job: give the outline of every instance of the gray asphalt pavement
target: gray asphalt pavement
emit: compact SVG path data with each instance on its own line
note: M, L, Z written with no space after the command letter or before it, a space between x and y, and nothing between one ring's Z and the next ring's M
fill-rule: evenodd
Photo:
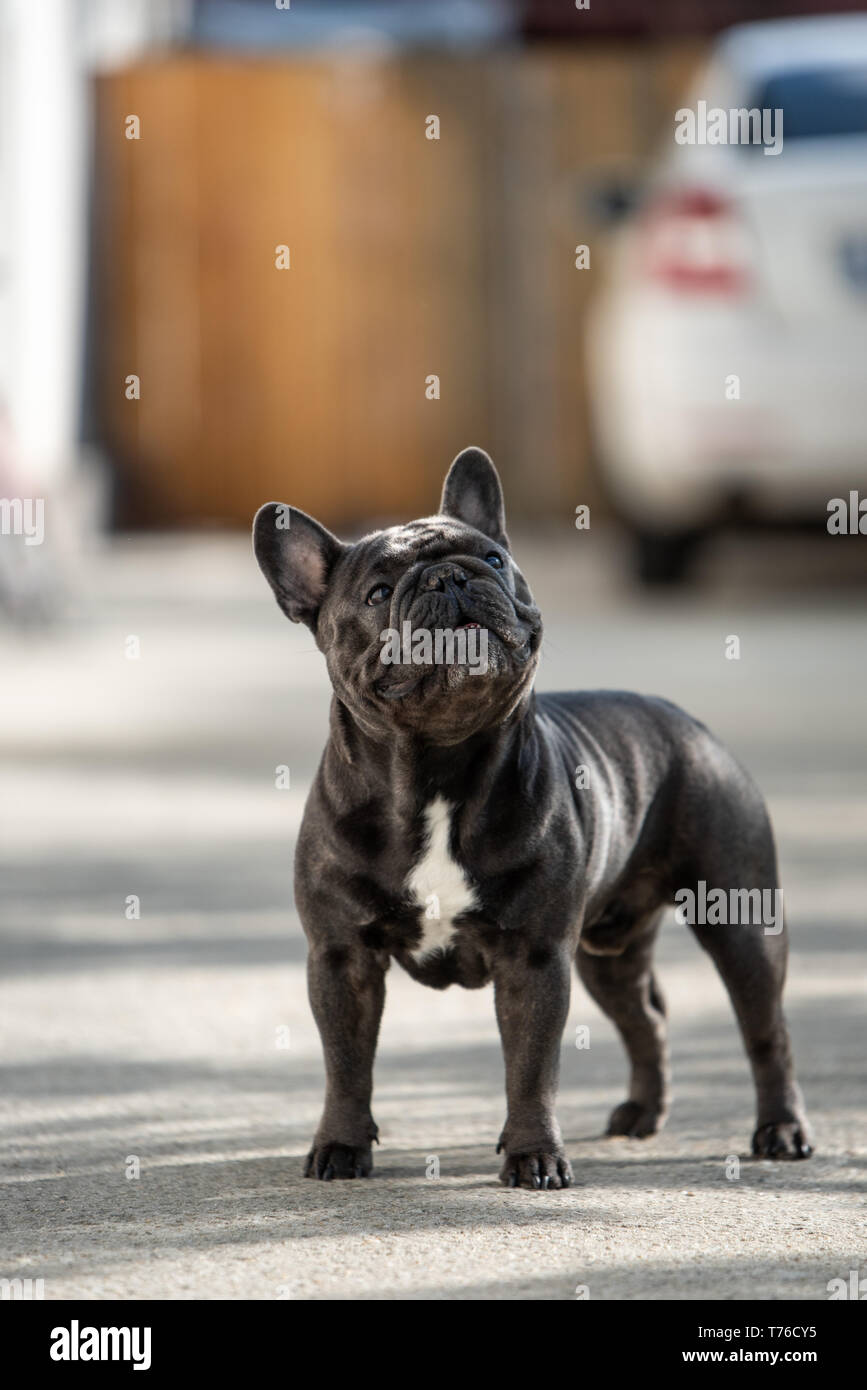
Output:
M867 1269L867 1096L864 1085L867 881L866 584L830 581L821 540L721 542L708 557L705 587L654 600L629 591L617 537L566 531L516 547L548 621L540 688L619 686L669 696L714 727L751 768L768 796L776 825L792 940L788 1011L818 1152L807 1164L748 1161L754 1107L748 1071L725 992L687 930L667 922L658 957L671 1020L675 1104L665 1133L645 1142L601 1138L609 1109L625 1095L625 1063L616 1035L576 981L563 1047L560 1118L577 1181L566 1193L501 1190L494 1146L503 1119L502 1066L490 991L433 993L391 969L373 1109L383 1137L371 1182L317 1184L301 1179L301 1162L319 1113L323 1068L304 986L304 940L291 905L291 854L304 796L323 743L328 695L323 663L307 632L282 619L240 538L117 541L96 559L66 625L47 632L0 633L4 716L0 739L0 911L0 1277L44 1278L46 1298L571 1299L585 1285L591 1299L825 1299L828 1280ZM740 636L740 661L725 659L727 636ZM577 1026L590 1026L590 1049L575 1048ZM279 765L290 767L290 788L274 787ZM140 639L139 659L127 659L129 636Z

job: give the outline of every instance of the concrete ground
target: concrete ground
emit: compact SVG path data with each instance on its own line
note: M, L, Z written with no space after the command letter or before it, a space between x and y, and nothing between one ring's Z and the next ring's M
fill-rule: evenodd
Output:
M3 935L0 947L0 1277L44 1278L46 1298L441 1299L572 1299L583 1285L592 1299L825 1299L828 1280L867 1268L867 1098L864 1094L867 862L865 583L857 538L832 541L852 571L847 582L829 580L827 540L720 542L707 559L705 586L660 600L635 595L620 578L624 559L616 537L570 532L527 540L517 550L548 620L540 687L621 686L670 696L712 725L752 768L769 797L778 835L792 939L788 1011L818 1152L807 1164L746 1160L753 1119L751 1084L726 994L687 930L669 921L660 941L660 974L670 1005L675 1101L666 1132L647 1142L600 1138L610 1108L624 1096L625 1064L617 1037L576 981L563 1047L560 1119L577 1180L570 1191L544 1194L501 1189L494 1146L503 1118L502 1067L490 992L427 991L391 969L373 1105L382 1138L372 1181L315 1185L299 1175L321 1102L322 1063L304 986L304 941L290 902L293 837L324 736L327 692L322 660L307 632L284 622L240 539L119 541L99 557L67 624L52 631L0 635L4 704L0 817ZM741 637L741 660L724 659L725 637ZM290 767L291 788L275 789L277 766ZM573 1045L580 1024L590 1025L590 1049ZM129 636L140 640L138 660L124 656Z

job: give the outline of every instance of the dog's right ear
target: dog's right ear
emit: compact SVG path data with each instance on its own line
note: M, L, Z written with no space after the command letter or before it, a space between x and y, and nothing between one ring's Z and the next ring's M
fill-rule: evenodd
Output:
M253 525L253 545L257 561L273 590L279 606L292 621L304 623L315 631L318 613L327 588L330 572L343 547L340 541L316 521L298 509L285 504L270 502L261 507L255 517Z

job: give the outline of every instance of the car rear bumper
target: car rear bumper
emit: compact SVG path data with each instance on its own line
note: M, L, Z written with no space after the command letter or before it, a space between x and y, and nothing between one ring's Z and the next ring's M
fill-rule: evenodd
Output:
M592 325L588 351L597 433L611 490L622 509L644 523L670 528L710 522L737 502L740 509L761 516L795 519L825 515L828 500L858 487L867 493L867 320L834 332L826 324L796 331L759 313L712 305L680 311L668 299L650 295L604 306Z

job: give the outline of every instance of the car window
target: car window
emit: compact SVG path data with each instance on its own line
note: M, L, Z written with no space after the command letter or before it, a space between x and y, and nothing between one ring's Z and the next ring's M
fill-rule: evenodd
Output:
M819 68L795 70L777 74L767 79L755 94L752 106L764 110L782 109L784 138L786 142L801 139L861 134L867 134L867 66L853 66L849 67ZM747 149L757 147L745 143Z

